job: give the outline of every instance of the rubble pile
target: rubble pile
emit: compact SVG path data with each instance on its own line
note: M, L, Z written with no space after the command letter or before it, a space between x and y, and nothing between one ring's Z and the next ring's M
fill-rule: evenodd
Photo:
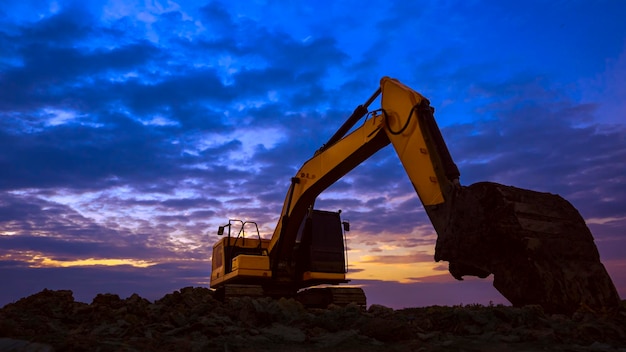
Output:
M554 351L626 351L626 308L623 301L621 307L612 311L579 310L571 315L545 313L540 306L513 307L476 305L445 307L438 306L397 310L375 304L366 309L356 305L331 306L327 309L307 309L293 299L238 298L226 303L215 300L209 289L187 287L151 302L135 294L125 299L113 294L99 294L88 304L74 301L72 292L68 290L45 290L5 306L0 311L0 350L41 351L70 351L79 350L102 351L342 351L443 351L447 350L480 351L523 351L548 349Z

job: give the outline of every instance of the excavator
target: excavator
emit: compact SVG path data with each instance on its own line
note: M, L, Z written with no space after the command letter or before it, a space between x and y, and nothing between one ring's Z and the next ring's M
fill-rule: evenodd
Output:
M213 246L210 285L219 299L226 300L243 296L295 297L308 307L322 307L352 303L365 306L367 302L363 288L346 286L346 252L345 231L349 231L350 223L341 220L341 212L314 209L316 198L325 190L381 149L392 145L436 232L435 261L448 261L450 274L460 281L465 275L485 278L493 274L495 288L515 306L540 305L545 311L571 313L580 308L603 309L618 307L620 300L614 285L601 261L593 237L580 213L567 201L558 195L502 185L494 182L480 182L467 186L461 185L459 171L452 158L435 120L429 100L396 79L383 77L377 90L364 104L359 105L333 136L306 161L291 180L277 224L270 239L260 237L257 223L232 218L217 230L221 237ZM380 108L369 112L369 107L380 95Z

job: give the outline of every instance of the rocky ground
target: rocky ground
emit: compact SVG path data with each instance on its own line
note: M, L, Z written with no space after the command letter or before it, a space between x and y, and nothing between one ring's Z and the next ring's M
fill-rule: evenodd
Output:
M306 309L295 300L248 299L244 298L222 303L214 299L209 289L188 287L166 295L153 303L135 294L125 299L111 294L100 294L89 304L74 301L72 292L46 290L7 305L0 310L0 351L294 351L617 351L626 352L626 300L619 310L608 312L595 312L582 308L572 315L547 314L538 306L519 307L470 305L449 307L437 306L396 310L374 304L367 309L354 305L324 309Z

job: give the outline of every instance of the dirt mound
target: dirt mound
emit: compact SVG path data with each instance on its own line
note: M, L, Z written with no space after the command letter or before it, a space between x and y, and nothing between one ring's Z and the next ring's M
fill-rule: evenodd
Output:
M423 351L461 350L468 351L503 350L514 351L548 349L552 351L624 351L626 347L626 307L610 312L579 311L570 316L545 313L539 305L517 308L502 306L480 306L430 307L397 310L374 304L366 310L354 305L324 309L307 309L295 300L282 300L239 298L227 303L216 301L209 289L188 287L164 296L153 303L135 294L125 299L113 294L99 294L88 304L74 301L72 292L46 290L7 305L0 310L0 351L68 351L79 350L102 351L272 351L280 350L299 351Z

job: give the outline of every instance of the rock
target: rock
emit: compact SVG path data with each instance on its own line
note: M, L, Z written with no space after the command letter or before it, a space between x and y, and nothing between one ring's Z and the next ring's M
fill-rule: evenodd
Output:
M286 326L281 324L276 323L268 327L261 330L263 334L267 336L271 339L278 339L279 341L294 342L305 342L306 336L304 332L298 328L290 326Z
M406 340L414 337L412 330L404 321L387 318L381 318L375 317L368 319L364 319L360 324L359 330L362 335L367 336L379 341L386 342L394 342Z
M372 315L378 317L384 318L392 316L394 311L393 309L382 305L373 304L368 308L367 312Z
M0 338L0 351L9 352L53 352L54 350L51 346L44 344L26 341L7 338Z
M439 232L436 246L435 261L445 260L449 262L449 271L458 280L467 275L485 277L492 273L494 277L493 286L515 306L534 304L542 306L546 312L571 314L583 306L596 310L617 309L621 301L610 277L601 262L591 233L577 210L566 200L556 195L538 192L487 182L481 182L461 189L447 210L451 217L444 230Z
M107 294L98 294L92 301L91 306L103 306L107 308L116 309L125 306L125 302L120 299L119 295L115 294L105 293Z
M358 339L359 334L357 330L352 329L348 330L345 330L334 333L329 333L314 337L310 340L315 344L316 348L325 349L337 348L339 346L346 343L353 342Z
M71 351L75 350L128 351L165 351L178 350L201 351L318 351L411 351L454 350L479 351L488 350L527 351L536 350L575 351L624 351L626 336L626 308L616 312L600 312L581 310L570 316L562 314L545 314L543 308L537 305L521 307L471 305L450 307L440 306L395 310L374 304L366 311L359 305L332 306L327 309L305 309L297 300L241 297L226 303L215 301L206 288L183 288L152 303L136 294L124 299L112 294L100 294L89 304L74 302L71 291L56 291L46 290L0 308L0 351Z
M601 343L596 341L589 346L589 349L593 351L608 351L613 348L609 344Z

